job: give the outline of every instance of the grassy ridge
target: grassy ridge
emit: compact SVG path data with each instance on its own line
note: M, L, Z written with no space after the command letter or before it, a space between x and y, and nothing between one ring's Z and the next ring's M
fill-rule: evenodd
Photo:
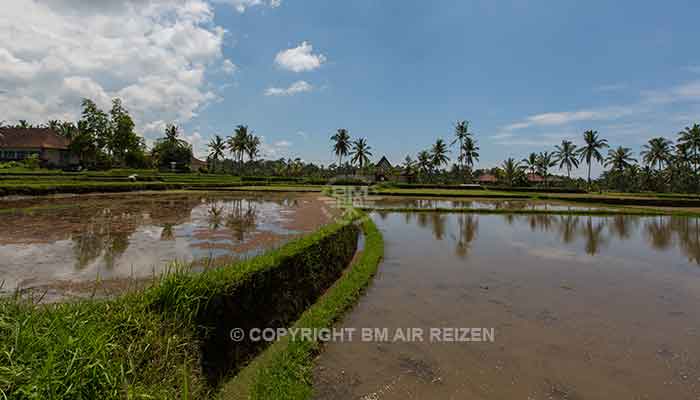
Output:
M225 400L236 399L309 399L312 394L313 357L320 351L321 343L301 340L292 341L285 337L275 343L223 387L220 397ZM304 313L294 325L295 328L330 328L348 309L353 306L375 273L382 258L384 246L381 234L370 218L364 218L362 225L365 236L365 246L360 256L349 269L321 299Z
M82 399L153 398L160 399L209 397L213 388L206 370L206 348L211 320L235 316L235 311L222 317L220 311L232 311L223 306L243 304L237 323L246 318L246 313L257 316L254 301L263 305L272 304L276 296L296 305L293 309L282 308L265 317L280 318L288 311L287 320L296 318L316 297L294 292L309 283L320 292L333 276L337 277L350 259L355 248L357 227L352 222L359 214L352 213L316 232L256 258L228 267L193 275L181 269L163 277L148 289L113 300L83 300L72 303L40 305L19 299L0 299L0 398L25 399ZM281 289L272 293L261 292L267 287ZM220 340L230 343L227 335Z

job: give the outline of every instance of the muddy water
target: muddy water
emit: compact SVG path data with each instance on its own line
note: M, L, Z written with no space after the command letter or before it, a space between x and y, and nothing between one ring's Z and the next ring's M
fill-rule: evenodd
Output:
M47 293L48 299L77 295L91 295L97 290L106 295L117 293L160 273L175 261L192 264L195 269L209 268L252 256L266 249L278 246L299 234L313 230L330 219L335 210L323 199L314 194L240 193L227 194L205 193L179 193L76 196L37 200L25 199L0 201L0 215L3 225L0 235L0 281L4 282L2 290L6 294L18 290L33 289L37 292Z
M370 289L339 327L400 329L453 327L494 328L495 341L444 343L424 341L364 342L356 337L352 341L329 343L317 362L314 380L316 398L328 399L700 399L700 219L661 217L621 217L529 216L376 213L372 216L386 237L385 259Z

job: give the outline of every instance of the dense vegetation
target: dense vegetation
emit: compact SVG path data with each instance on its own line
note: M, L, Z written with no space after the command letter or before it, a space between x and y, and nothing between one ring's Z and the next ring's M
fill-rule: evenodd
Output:
M620 146L612 149L596 130L588 130L583 133L583 144L579 146L567 139L552 149L528 155L522 159L508 158L495 168L474 169L480 155L480 148L468 121L459 121L455 124L451 143L439 138L427 149L419 151L414 158L407 154L403 163L381 172L387 179L421 183L457 184L479 181L481 177L492 175L497 184L505 187L536 186L547 187L554 186L594 190L677 192L697 192L700 188L700 125L695 124L678 133L676 142L663 137L652 138L645 144L639 161L628 147ZM93 101L85 98L81 118L77 122L51 121L44 125L71 139L71 151L81 158L83 166L92 169L108 169L116 167L172 169L189 172L193 149L181 136L180 130L174 123L166 126L163 138L158 139L149 150L142 137L135 133L133 120L119 99L114 99L109 113L99 109ZM372 161L372 149L366 138L352 139L347 129L338 129L331 137L332 151L338 162L327 166L304 162L301 158L270 160L260 159L262 140L246 125L238 125L229 137L213 136L208 145L207 167L197 167L200 172L246 176L300 178L324 180L355 178L372 181L379 168ZM0 165L0 169L16 168L37 169L38 159L29 159L21 163ZM593 179L591 169L594 164L601 164L605 169L599 178ZM571 177L578 168L585 168L586 179ZM457 161L451 164L450 149L457 145ZM25 121L20 121L15 127L32 127ZM555 176L554 171L566 172Z

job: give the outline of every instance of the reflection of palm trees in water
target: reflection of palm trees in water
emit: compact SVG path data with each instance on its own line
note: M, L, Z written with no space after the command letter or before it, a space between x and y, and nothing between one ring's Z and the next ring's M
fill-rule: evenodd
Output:
M446 216L441 213L432 212L431 215L431 221L434 235L437 240L442 240L444 236L445 232L445 228Z
M476 238L479 224L477 216L472 214L460 214L457 221L459 228L458 234L459 236L456 242L456 247L455 251L458 257L465 258L468 254L471 248L471 244Z
M223 222L223 207L216 204L213 202L207 212L208 218L209 229L213 231L218 230L222 226Z
M169 223L165 223L163 227L160 238L163 241L171 241L175 239L174 229L174 225Z
M596 255L599 251L601 247L607 243L607 238L603 234L605 223L601 221L601 222L594 224L592 216L588 216L583 228L583 234L586 242L585 245L585 250L588 255Z
M661 250L666 250L673 246L674 234L681 252L691 261L700 264L700 227L698 218L658 216L651 219L645 225L645 232L650 245L656 249Z
M632 230L638 226L639 219L633 217L622 215L614 215L610 220L609 229L612 234L623 240L629 239L631 236Z
M564 216L560 216L558 222L558 231L562 241L567 244L571 243L575 240L578 233L579 219L578 217L570 215L566 215Z
M255 207L255 203L248 200L238 199L231 202L231 206L225 220L226 227L233 233L235 240L241 242L245 239L245 235L256 228L257 211Z
M106 269L112 269L119 256L125 252L129 244L129 237L133 232L130 221L134 216L128 213L120 215L114 216L110 208L105 208L97 215L91 218L89 222L85 226L84 230L73 238L74 243L73 247L76 254L76 269L82 269L99 258L103 254Z

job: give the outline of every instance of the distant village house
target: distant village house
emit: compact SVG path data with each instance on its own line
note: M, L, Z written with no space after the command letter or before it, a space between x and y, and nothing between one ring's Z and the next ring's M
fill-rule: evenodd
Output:
M76 164L80 161L76 156L72 155L69 149L70 140L56 133L52 130L48 128L0 128L0 161L21 161L34 155L37 155L42 165L50 167L64 167Z

